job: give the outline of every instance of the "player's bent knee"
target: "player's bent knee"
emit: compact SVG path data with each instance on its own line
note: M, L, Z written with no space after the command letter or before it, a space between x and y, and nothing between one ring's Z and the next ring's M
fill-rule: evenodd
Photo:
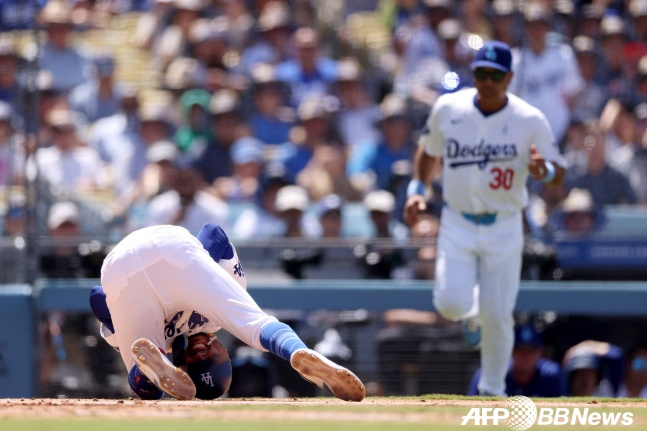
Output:
M471 310L472 304L453 298L437 298L434 299L434 305L437 311L446 319L456 321L464 318Z

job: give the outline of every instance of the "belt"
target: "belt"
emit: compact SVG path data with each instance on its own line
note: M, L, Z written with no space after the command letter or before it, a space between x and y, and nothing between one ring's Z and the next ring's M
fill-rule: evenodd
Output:
M497 217L497 213L483 213L477 214L461 213L464 218L478 225L490 225L495 222Z

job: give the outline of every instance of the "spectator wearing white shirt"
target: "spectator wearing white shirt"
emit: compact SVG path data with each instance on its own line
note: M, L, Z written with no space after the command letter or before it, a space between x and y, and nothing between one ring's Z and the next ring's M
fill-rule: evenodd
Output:
M539 4L531 3L524 12L526 24L526 46L513 50L513 69L515 73L508 89L512 92L540 110L547 118L557 141L561 142L571 120L573 103L584 87L584 82L580 73L572 48L565 44L547 41L547 36L550 29L550 16L549 11Z
M55 193L72 194L106 188L108 184L106 167L100 158L96 150L83 143L77 134L77 122L72 111L64 108L58 108L51 111L47 118L52 131L52 146L40 148L34 154L40 177L46 181Z

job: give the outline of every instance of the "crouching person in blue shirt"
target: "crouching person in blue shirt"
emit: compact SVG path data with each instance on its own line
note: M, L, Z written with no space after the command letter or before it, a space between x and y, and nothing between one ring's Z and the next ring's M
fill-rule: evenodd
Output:
M566 395L566 384L560 364L542 357L544 350L541 336L531 324L525 324L515 327L515 341L512 356L506 377L506 392L507 396L521 395L529 397L557 397ZM477 385L482 370L478 369L473 378L468 393L470 395L479 395Z

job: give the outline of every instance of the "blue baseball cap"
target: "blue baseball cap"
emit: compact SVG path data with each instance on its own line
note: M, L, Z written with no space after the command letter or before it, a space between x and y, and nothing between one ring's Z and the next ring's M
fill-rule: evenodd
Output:
M515 327L515 333L514 346L515 348L524 347L531 347L535 348L543 346L542 340L541 336L533 326L528 324L518 325L520 326Z
M488 41L478 50L472 63L470 68L475 69L481 67L493 68L507 73L512 70L512 57L510 47L505 43L498 41Z
M230 387L232 380L232 367L230 357L214 357L186 365L186 371L196 386L196 398L204 400L212 400L221 397Z

